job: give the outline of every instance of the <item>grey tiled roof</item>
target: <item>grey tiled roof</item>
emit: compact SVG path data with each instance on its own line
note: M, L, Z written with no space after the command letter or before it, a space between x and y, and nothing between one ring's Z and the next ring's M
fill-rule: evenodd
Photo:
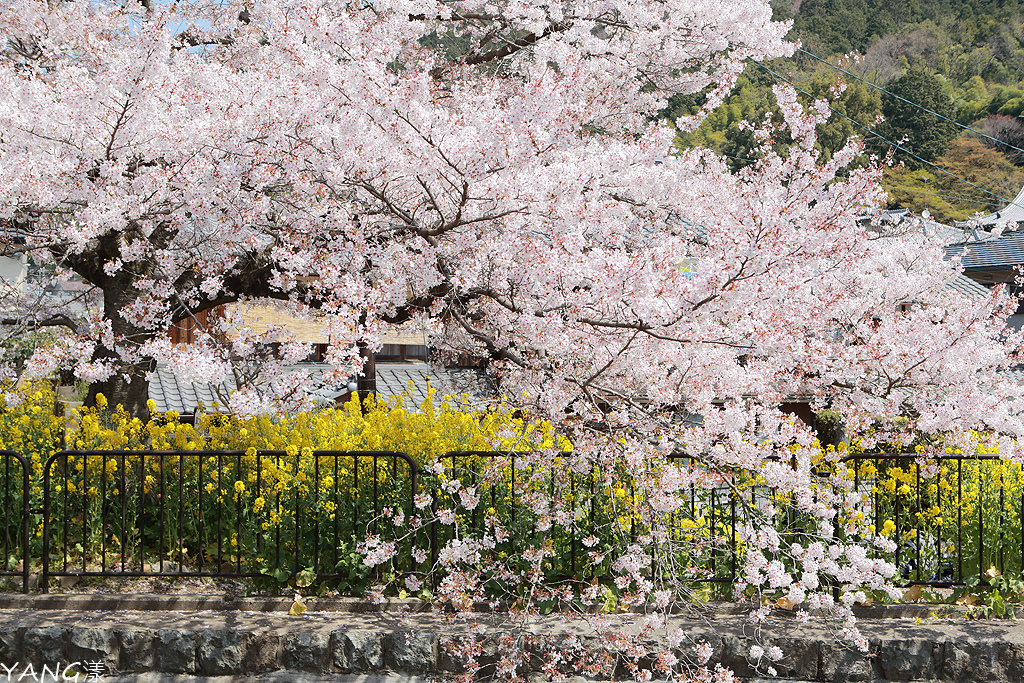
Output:
M1018 366L998 371L998 374L1006 379L1020 383L1024 383L1024 368Z
M1024 231L1008 231L994 238L951 245L946 248L946 257L951 258L958 255L963 254L961 263L965 270L980 270L1002 268L1006 268L1024 263Z
M863 224L870 224L876 220L880 223L893 225L915 221L924 234L942 237L948 242L960 242L971 235L961 226L956 227L947 225L934 220L929 217L917 216L906 209L885 209L863 214L856 219Z
M946 285L966 295L978 298L989 295L989 290L984 286L976 282L963 274L959 274Z
M461 394L469 394L468 407L482 406L495 393L493 385L483 371L468 369L434 369L425 362L376 363L377 395L388 398L407 393L409 408L417 408L427 396L429 388L434 388L439 396L454 396L461 402ZM194 414L201 401L207 412L227 411L217 398L217 389L226 397L237 387L232 379L218 385L184 381L166 367L159 367L150 380L149 395L155 402L159 413L174 410L183 415ZM324 381L324 374L329 368L325 366L309 365L300 367L311 372L309 383L315 396L331 401L348 393L347 385L335 386Z
M407 392L411 401L417 404L426 398L431 371L430 367L425 364L381 364L375 366L377 394L383 397L391 397Z
M149 388L149 396L156 404L157 411L162 413L173 410L181 414L194 414L200 402L210 412L227 410L220 402L217 395L217 390L225 397L235 390L236 386L233 380L223 382L218 385L205 383L183 381L166 367L158 367L151 377Z
M464 393L469 395L469 401L472 406L484 403L489 395L493 395L494 389L484 372L470 369L436 369L425 363L377 363L375 368L377 392L379 396L386 397L396 396L406 392L412 406L418 406L427 396L429 387L435 389L440 396L459 396Z
M1024 223L1024 187L1020 192L1005 208L968 223L957 224L963 229L967 238L960 243L950 245L946 250L946 257L950 258L963 253L962 265L967 270L1003 269L1012 266L1024 264L1024 232L1019 229ZM990 237L978 225L988 228L1004 221L1007 222L1004 232L996 237Z
M1008 206L996 212L987 215L980 218L981 225L992 225L1002 221L1007 221L1024 222L1024 187L1020 192Z

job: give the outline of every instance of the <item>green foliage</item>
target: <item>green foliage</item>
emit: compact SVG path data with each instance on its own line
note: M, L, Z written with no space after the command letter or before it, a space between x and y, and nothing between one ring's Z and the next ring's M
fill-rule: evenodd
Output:
M890 206L906 208L918 213L927 208L936 220L948 223L965 220L977 212L988 213L1002 207L1003 203L1000 199L929 167L924 169L904 165L887 169L882 182L890 198ZM1012 199L1024 184L1024 170L1012 164L1003 154L972 137L964 136L953 140L947 153L935 161L936 165L963 179L1000 197Z
M824 47L831 53L846 53L856 50L860 51L867 48L869 4L867 0L805 0L801 3L800 12L796 18L795 27L798 33L812 37L815 46Z
M3 358L14 365L19 375L27 361L38 348L46 347L52 345L57 337L56 331L48 328L42 329L33 329L10 334L0 339L0 348L3 354Z
M864 128L871 129L882 112L882 99L879 91L853 79L841 83L837 78L836 73L830 70L820 70L798 84L800 88L811 94L814 98L828 101L834 112L827 122L817 127L817 147L822 153L823 160L828 160L845 146L851 137L865 138Z
M679 148L706 147L726 156L728 163L734 171L753 163L760 153L750 125L778 123L782 120L772 90L776 80L765 71L752 65L740 78L734 91L720 107L710 114L697 130L691 133L681 133L676 140ZM834 70L823 67L800 79L796 85L811 96L800 94L804 106L809 105L812 98L826 100L837 113L817 128L817 146L824 162L830 159L854 136L864 136L863 127L871 128L881 113L881 100L878 91L857 81L845 82L839 80ZM696 112L703 102L700 97L675 97L663 113L670 120ZM772 139L772 148L783 155L791 142L787 135L781 134Z
M431 32L419 40L420 44L429 49L433 50L443 57L444 61L452 61L468 53L473 46L473 42L470 35L453 31L441 36L436 32Z
M734 90L725 103L712 112L695 132L679 134L676 143L679 148L686 148L698 146L712 149L726 156L732 170L737 170L755 161L755 144L752 132L744 123L763 123L767 118L778 118L777 106L769 83L760 76L763 72L753 67L740 77ZM666 111L671 119L695 113L703 103L702 98L680 98L673 99Z
M980 617L1014 618L1015 612L1014 605L1024 602L1024 581L1020 572L1001 573L993 567L982 576L974 575L966 579L966 584L955 591L951 597L952 602L970 607Z
M844 431L841 416L835 411L826 409L819 411L815 414L815 427L819 441L823 446L838 446L843 439Z
M864 52L887 35L907 36L929 22L934 26L943 26L942 30L960 43L976 45L1002 36L1005 27L1014 21L1021 9L1017 0L910 0L906 2L889 2L885 0L803 0L795 20L795 34L807 44L810 49L831 55L848 53L852 51Z
M1013 147L1024 147L1024 126L1018 118L1024 115L1024 6L1017 0L935 0L894 3L877 0L803 0L796 10L791 38L800 40L810 52L914 103L910 105L851 76L842 75L820 62L799 53L791 60L777 60L767 66L810 94L800 96L805 105L812 97L826 99L837 113L819 127L817 145L823 161L830 159L853 135L863 138L866 152L855 166L865 164L869 153L881 158L891 151L889 143L863 129L870 129L967 182L963 182L901 151L894 150L895 167L887 170L882 182L890 197L889 206L909 208L918 213L927 208L938 221L951 222L998 210L1024 186L1024 175L1015 164L1024 165L1024 156ZM710 115L695 132L677 136L677 147L705 147L725 156L733 172L753 163L762 154L750 127L768 125L780 120L772 89L779 79L751 63L721 107ZM669 120L696 113L706 99L700 94L673 97L661 115ZM971 134L921 109L915 103L1012 145L1002 145ZM786 21L793 12L791 1L773 0L774 18ZM784 155L791 141L783 132L771 138L772 149ZM851 50L863 53L857 60L844 59Z
M888 85L892 94L882 93L882 110L885 120L877 129L880 135L910 151L914 155L926 161L932 161L945 154L950 141L957 135L959 128L952 123L941 119L921 107L951 119L956 116L953 101L943 88L943 83L938 77L922 68L915 67ZM908 166L919 168L924 165L919 159L909 157L904 160Z
M773 13L773 21L785 21L793 18L794 14L789 0L772 0L771 5Z

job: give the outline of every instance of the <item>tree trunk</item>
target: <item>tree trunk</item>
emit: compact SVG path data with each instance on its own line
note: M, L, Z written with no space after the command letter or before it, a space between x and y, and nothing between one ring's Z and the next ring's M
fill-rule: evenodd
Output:
M370 394L377 394L375 366L375 355L367 346L364 342L358 342L358 347L360 355L364 358L363 373L357 380L358 392L361 404L365 405L365 402Z
M147 403L149 396L149 386L148 373L155 371L155 360L149 356L131 364L125 364L116 352L99 344L93 355L93 362L111 360L119 370L106 381L91 383L85 405L95 406L97 394L102 394L106 399L111 410L120 405L132 416L145 421L150 417ZM126 274L112 279L103 288L105 318L110 321L115 343L127 346L137 346L160 336L162 332L138 327L122 318L120 312L137 299L139 292L132 284L130 275Z
M125 368L105 381L91 384L86 401L86 405L95 406L97 394L102 394L107 400L112 411L117 405L123 406L126 412L133 417L137 417L144 422L150 418L147 402L149 397L149 381L145 375L155 369L155 362L150 358L148 363L139 364Z

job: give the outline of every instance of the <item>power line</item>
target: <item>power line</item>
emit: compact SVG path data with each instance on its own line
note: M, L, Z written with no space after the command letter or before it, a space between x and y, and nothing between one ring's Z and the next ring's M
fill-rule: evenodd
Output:
M917 155L898 144L886 138L880 134L864 126L844 113L840 112L826 102L826 106L834 113L846 119L862 130L886 142L892 147L905 153L915 159L934 168L942 173L968 185L999 200L1002 204L1020 206L1011 201L964 179L929 161ZM796 85L789 79L779 74L764 64L756 60L750 60L780 80L786 83L799 92L813 99L819 99Z
M904 98L841 67L798 47L798 51L842 73L858 80L869 86L889 95L903 102L922 110L959 127L1017 151L1024 153L1023 149L979 131L970 126L964 125L928 108Z
M1002 206L1001 203L992 202L961 195L950 195L934 192L924 189L912 186L904 185L893 185L894 188L903 189L913 192L926 194L930 196L938 197L946 199L955 199L961 201L991 206Z

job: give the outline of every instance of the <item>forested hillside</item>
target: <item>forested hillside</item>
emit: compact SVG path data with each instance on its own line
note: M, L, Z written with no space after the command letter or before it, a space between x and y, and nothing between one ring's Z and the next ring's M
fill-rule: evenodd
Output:
M791 35L804 49L793 58L762 65L751 63L728 101L694 133L679 136L680 146L704 145L729 156L734 169L752 163L758 156L753 134L741 121L761 122L775 113L772 85L789 80L802 91L804 99L827 98L837 113L819 130L821 151L828 158L853 134L865 140L866 153L884 157L891 152L893 163L884 180L892 205L931 211L939 220L954 221L1002 207L1024 184L1024 141L1024 4L1024 0L775 0L776 18L794 20ZM665 113L671 119L696 111L702 100L693 97L675 99ZM973 133L922 109L922 107L982 133ZM786 147L786 139L774 140L775 147Z

